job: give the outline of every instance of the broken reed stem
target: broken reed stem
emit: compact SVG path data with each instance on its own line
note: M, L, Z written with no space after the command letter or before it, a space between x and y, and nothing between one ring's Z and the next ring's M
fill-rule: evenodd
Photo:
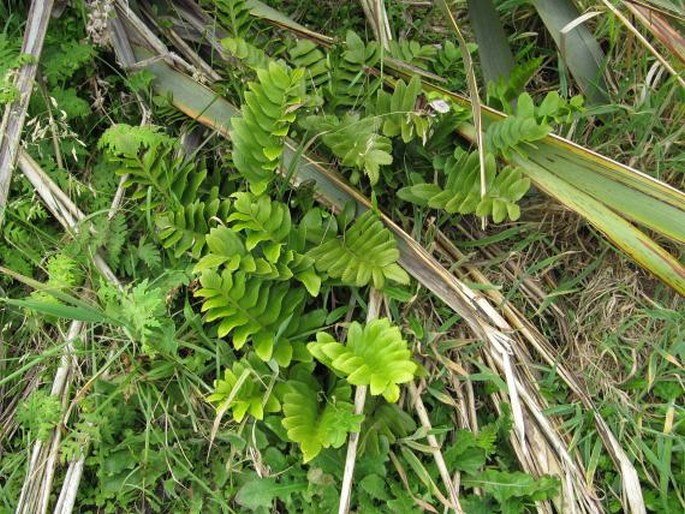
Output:
M412 381L409 385L409 389L413 404L422 426L428 431L427 440L432 450L434 459L444 485L446 488L451 501L453 510L458 514L464 514L460 504L457 490L448 469L436 437L431 433L432 427L428 414L419 392L415 384Z
M349 512L351 497L353 477L360 432L352 432L349 436L341 493L338 512L340 514L346 514ZM382 300L382 294L374 288L371 288L367 314L367 323L377 318L379 313ZM354 411L355 415L363 414L364 407L367 391L367 386L358 386L355 392Z
M11 103L7 104L0 127L0 227L3 222L7 203L11 178L20 146L20 140L35 79L54 0L33 0L27 18L26 29L20 54L31 56L31 60L20 68L14 85L18 92L18 99Z
M51 486L61 438L61 429L58 425L52 432L50 438L46 442L36 441L33 448L31 461L22 488L16 510L17 514L33 514L37 513L44 514L47 510L49 502ZM72 367L73 343L84 325L81 321L72 321L68 333L65 339L65 348L60 360L60 365L53 380L51 395L60 397L64 405ZM47 448L47 455L43 454Z

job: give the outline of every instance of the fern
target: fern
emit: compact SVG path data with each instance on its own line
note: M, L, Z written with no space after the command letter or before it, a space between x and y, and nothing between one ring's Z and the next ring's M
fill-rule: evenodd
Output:
M274 173L279 166L283 148L283 139L287 136L290 125L295 119L294 112L302 101L304 84L302 69L291 71L282 64L271 62L268 68L257 70L258 82L249 82L249 90L245 95L245 102L241 109L242 117L233 118L231 136L234 146L233 158L236 168L248 181L251 190L256 194L262 194L274 177Z
M265 365L257 360L248 358L244 358L233 363L232 368L225 370L223 379L214 380L214 392L207 397L208 402L216 404L217 410L230 410L235 422L240 423L248 414L261 421L266 413L280 412L281 406L275 394L268 390L264 381L265 377L269 374Z
M451 91L462 90L466 83L466 77L465 68L461 51L452 41L447 40L438 51L432 63L432 71L439 76L448 79L445 88ZM469 50L472 53L475 49L475 45L470 45Z
M305 463L317 456L323 448L339 448L344 444L349 432L358 432L364 415L355 415L353 405L349 401L351 394L351 387L343 382L336 382L324 397L320 384L312 374L312 365L300 364L291 369L289 379L283 386L283 400L282 404L284 416L282 424L287 431L288 438L300 445Z
M409 276L397 263L399 253L392 233L384 227L380 219L370 210L359 217L345 233L343 237L332 239L311 250L308 254L314 261L318 271L327 273L331 278L340 278L344 283L361 287L371 283L377 288L381 289L388 279L401 284L409 283Z
M298 42L288 51L290 60L297 68L302 68L306 70L306 80L318 89L326 86L330 83L330 76L327 64L326 55L319 48L316 44L309 40L298 40Z
M116 173L129 176L125 185L136 185L137 189L132 195L133 200L147 197L147 188L152 188L158 203L163 203L172 208L190 203L196 199L198 190L207 175L205 167L196 161L186 160L175 156L176 141L165 135L159 127L148 126L134 127L124 124L117 124L105 131L99 140L98 147L107 151L110 160L120 166Z
M429 45L422 45L418 42L413 40L407 40L405 37L398 40L393 40L389 42L389 54L393 57L421 69L427 70L437 53L437 49L433 46Z
M78 285L82 281L83 276L79 269L79 265L77 261L65 252L61 252L48 259L45 268L48 278L45 283L46 289L64 292ZM32 299L45 303L56 304L61 303L54 295L47 291L34 291L31 295Z
M247 0L212 0L211 2L207 1L202 3L214 8L214 12L220 24L231 32L234 36L241 37L246 36L249 31L252 21L250 11Z
M504 120L491 124L486 131L486 143L490 151L497 152L509 160L512 150L525 157L524 145L531 145L535 141L542 139L548 135L552 129L548 122L562 123L570 121L573 115L582 109L582 97L576 96L569 102L564 101L557 92L549 92L540 105L536 107L530 95L524 92L518 96L516 107L511 115Z
M222 220L226 218L230 209L230 201L216 198L206 202L197 200L187 205L182 205L173 210L160 213L155 219L158 230L157 236L163 247L171 251L176 258L186 253L197 259L201 257L205 248L206 236L209 232L212 219Z
M374 114L383 117L382 131L385 136L394 137L401 135L403 141L407 143L417 137L425 144L430 126L429 119L416 111L416 104L421 91L421 82L418 76L414 76L407 85L403 80L398 80L392 94L379 90L375 107Z
M370 322L363 327L358 322L353 322L348 329L346 346L338 342L329 334L324 332L317 333L316 342L308 344L307 347L314 357L328 367L343 374L349 383L356 385L368 385L372 395L382 395L388 401L394 404L399 398L399 384L411 381L418 367L411 359L411 353L398 327L392 325L388 319L382 318Z
M249 43L240 37L234 37L232 38L224 38L221 42L222 46L234 57L240 60L247 66L255 70L268 68L270 60L263 50Z
M381 452L383 445L383 440L390 444L394 443L399 438L405 437L412 433L416 430L416 424L412 417L395 404L390 404L386 403L381 400L374 404L366 415L364 422L362 426L359 447L360 453L367 453L373 456L378 456Z
M289 208L283 203L271 201L267 196L256 197L250 193L235 193L234 212L228 217L228 222L234 230L239 230L246 233L246 250L252 250L260 243L269 241L270 245L264 248L264 253L271 262L277 261L285 240L291 231L291 220Z
M217 332L220 339L230 334L234 348L241 349L249 339L258 356L265 361L275 358L279 365L287 366L292 358L292 342L279 337L280 331L287 326L295 312L304 300L304 291L300 289L291 289L287 282L272 282L241 271L233 272L227 268L220 272L209 269L203 271L200 277L201 288L194 295L203 298L202 312L205 312L205 322L218 321Z
M390 139L378 133L380 128L380 122L374 117L359 118L358 114L349 113L341 120L334 116L311 116L306 121L306 126L320 134L323 142L336 156L340 158L343 165L353 167L366 173L372 185L376 184L380 177L380 166L392 163L392 147ZM359 183L358 173L350 178L352 183Z
M120 290L107 283L101 285L97 293L106 314L109 318L117 320L127 327L136 340L141 342L142 351L150 357L154 357L160 353L172 356L176 351L178 343L175 337L175 325L172 319L168 316L166 308L166 291L158 287L151 287L147 278L135 285L129 285Z
M508 76L500 76L496 82L490 81L487 85L487 103L492 106L502 110L508 114L513 112L512 103L516 98L524 89L526 85L533 77L542 64L543 58L539 57L518 65L510 72Z
M373 67L380 61L381 53L380 48L376 42L365 43L356 33L348 30L345 42L345 49L341 52L332 52L329 56L329 68L331 77L327 93L330 109L334 112L340 109L346 110L361 105L364 99L362 94L371 96L380 85L380 80L375 77L368 76L366 70Z
M486 156L486 195L481 198L480 183L480 165L477 151L469 153L458 147L441 167L447 178L444 189L437 184L423 183L403 188L398 191L398 197L417 204L444 210L449 213L470 214L475 213L480 216L492 215L494 222L499 223L508 217L515 221L520 215L520 209L516 202L522 198L530 187L530 180L524 177L520 169L512 167L506 167L497 173L495 158L491 153Z

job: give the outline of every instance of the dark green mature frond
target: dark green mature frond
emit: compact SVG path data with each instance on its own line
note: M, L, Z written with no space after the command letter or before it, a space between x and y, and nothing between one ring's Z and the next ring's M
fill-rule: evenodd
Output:
M287 366L292 358L293 349L291 342L278 336L280 332L289 322L304 300L304 290L291 288L288 282L272 282L241 271L233 272L227 268L221 272L211 269L205 269L200 276L201 287L194 295L203 299L202 309L207 322L218 321L217 332L220 338L230 335L234 347L239 350L250 340L256 353L262 360L267 361L273 357L282 366Z
M329 69L331 76L328 92L331 110L335 112L340 108L347 109L362 106L364 98L374 93L380 85L380 80L376 77L369 77L364 70L374 66L379 62L381 54L379 45L375 42L365 43L355 32L347 31L344 50L340 53L332 52L329 56Z
M282 63L271 62L267 69L257 69L258 82L249 82L249 90L245 95L245 102L241 108L242 117L232 118L231 138L234 145L233 160L237 169L247 180L254 194L262 194L273 179L280 163L284 139L287 135L291 124L295 119L294 111L300 106L304 96L304 71L300 69L291 71Z
M150 126L133 127L125 124L117 124L105 131L98 142L98 147L106 151L109 159L121 167L116 171L120 175L128 175L126 186L138 186L131 198L138 199L145 198L149 187L154 192L153 204L163 203L170 208L177 208L195 201L199 187L204 181L207 175L206 169L201 161L185 159L176 155L177 145L176 141L165 134L160 127Z
M372 211L367 211L356 220L343 236L330 240L311 250L308 254L314 261L318 271L327 273L331 278L340 278L344 283L360 287L370 284L379 289L383 287L387 279L404 285L409 282L409 276L397 263L399 255L395 240L392 234Z
M505 119L491 124L486 131L486 144L489 150L510 159L513 151L525 157L525 145L532 146L533 142L544 139L552 130L550 122L561 123L570 121L574 113L582 109L582 97L575 97L567 102L556 91L548 93L542 103L536 107L530 95L524 92L518 96L515 109L507 108L511 114Z
M234 37L230 38L225 38L221 41L222 45L229 53L229 54L243 62L247 66L255 70L268 68L270 59L262 49L255 46L240 37Z
M156 225L159 230L157 235L163 247L171 251L175 257L179 257L187 252L195 259L199 259L202 255L205 248L205 240L214 220L222 220L226 218L230 210L230 201L226 199L222 200L216 198L206 202L198 200L184 206L180 206L174 210L165 211L156 216Z
M389 41L389 54L393 57L421 69L427 70L437 53L437 49L431 45L422 45L417 41L404 38Z
M430 126L430 118L416 111L417 100L421 92L421 80L415 75L407 85L402 79L398 80L392 93L379 90L375 107L373 114L381 117L383 135L390 137L400 136L406 144L416 137L425 143Z
M386 400L394 404L399 398L399 384L411 381L418 367L411 359L411 352L398 327L392 325L387 318L373 320L364 326L354 321L348 329L346 344L339 343L327 332L317 332L316 341L307 345L308 349L317 360L345 376L348 382L354 385L368 385L372 395L383 395Z
M402 188L398 193L399 198L421 205L444 210L449 213L470 214L474 213L480 216L492 215L493 221L499 223L508 217L514 221L521 215L517 203L530 188L530 180L524 177L520 169L508 166L498 172L494 156L490 153L486 157L486 194L481 198L479 157L477 151L469 153L458 147L441 167L447 178L444 188L434 183L424 183Z
M206 1L201 2L208 5L208 9L212 9L217 19L222 26L231 32L234 36L243 37L248 33L252 20L250 12L250 8L246 0L212 0L212 2Z
M307 81L317 88L325 87L330 81L330 76L326 55L316 44L309 40L301 39L293 47L289 49L289 54L290 60L295 66L306 70L305 77Z
M358 114L348 113L341 120L334 116L311 116L306 121L307 127L321 134L321 138L324 143L336 156L340 158L343 165L353 167L366 173L372 185L377 183L380 177L380 166L392 163L392 147L390 139L380 134L381 119L370 117L360 118ZM358 176L354 175L350 179L352 183L358 182Z

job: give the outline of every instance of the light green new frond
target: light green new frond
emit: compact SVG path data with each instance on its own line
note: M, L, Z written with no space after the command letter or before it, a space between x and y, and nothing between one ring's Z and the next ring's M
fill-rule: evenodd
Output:
M207 202L197 200L187 205L181 206L173 210L163 212L156 217L156 225L159 231L157 235L163 247L171 251L176 258L188 252L193 258L198 259L202 256L205 247L206 237L210 230L211 219L225 219L230 209L230 203L227 199L221 200L217 198Z
M278 412L281 407L280 403L275 394L269 391L267 395L267 383L269 371L263 363L254 359L244 358L239 361L234 362L232 367L225 370L223 379L214 380L214 391L207 397L207 401L215 405L217 410L230 410L235 421L239 423L248 414L261 421L265 413Z
M307 253L314 260L317 271L326 273L333 278L340 278L344 283L360 287L370 284L379 289L383 287L387 279L403 284L409 283L409 276L397 263L399 255L395 240L391 232L384 227L380 219L371 211L367 211L356 220L343 236L329 240Z
M116 157L127 158L133 158L138 157L141 151L159 146L173 146L174 140L163 133L162 128L150 125L136 126L120 123L112 126L103 133L98 142L98 148L107 150L112 155Z
M304 363L293 368L289 379L285 384L282 404L284 416L282 424L287 431L288 438L300 445L305 463L317 456L323 448L339 448L345 443L348 433L358 431L364 415L354 415L354 406L349 401L351 393L349 385L342 384L325 396L318 382L312 374L312 367Z
M247 180L254 194L262 194L273 179L280 162L284 140L295 117L294 112L302 102L304 91L303 70L290 70L282 63L270 62L268 68L257 70L258 82L249 82L249 90L245 95L245 102L240 109L243 116L232 118L231 138L234 146L233 161L237 169Z
M411 352L398 327L392 325L388 319L382 318L370 322L364 326L356 322L351 323L348 332L346 345L337 342L327 333L317 333L317 341L307 345L312 355L326 365L346 376L348 382L354 385L368 385L372 395L383 395L388 402L396 402L399 398L399 384L412 381L418 366L411 360Z

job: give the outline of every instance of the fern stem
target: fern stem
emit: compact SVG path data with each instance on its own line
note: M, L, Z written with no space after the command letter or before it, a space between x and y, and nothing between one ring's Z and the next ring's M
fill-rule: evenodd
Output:
M349 436L344 471L338 514L347 514L349 511L351 498L353 475L356 462L356 456L360 433L358 432L352 432ZM366 321L369 322L377 318L380 310L381 301L383 297L381 292L371 287ZM355 391L354 412L358 416L363 413L367 392L367 386L358 386Z

